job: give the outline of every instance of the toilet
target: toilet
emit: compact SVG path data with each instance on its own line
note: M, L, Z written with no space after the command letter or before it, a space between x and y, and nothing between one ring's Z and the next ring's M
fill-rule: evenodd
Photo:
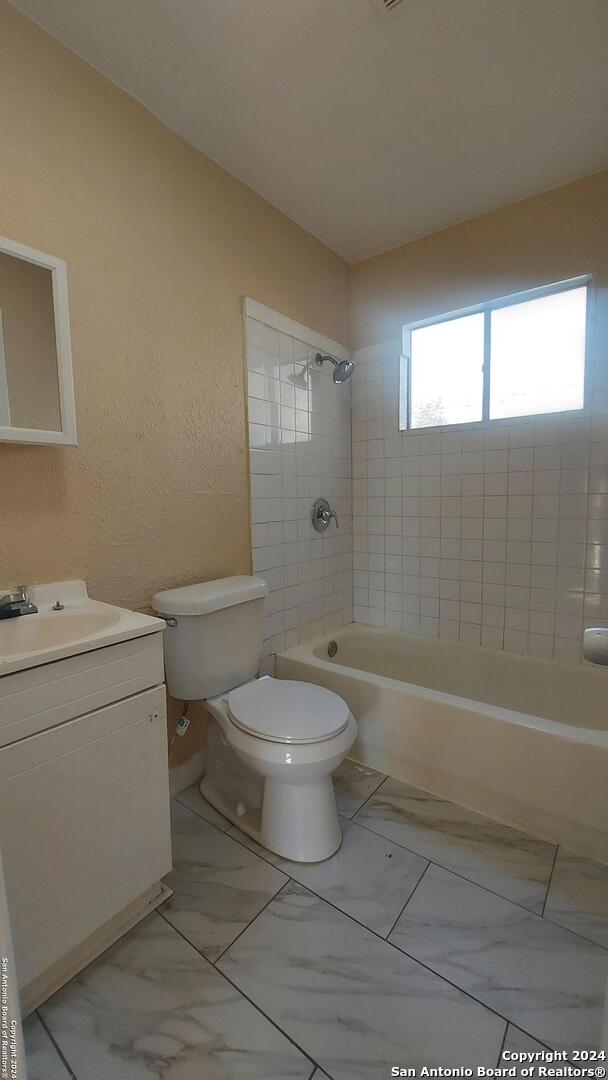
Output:
M180 701L203 701L212 718L207 733L206 773L200 785L201 794L213 807L266 848L292 861L319 862L331 856L340 845L341 837L331 776L351 748L357 733L357 724L348 706L337 694L311 683L256 676L263 644L265 581L251 576L236 576L156 593L153 599L154 610L166 620L165 647L166 682L169 693Z

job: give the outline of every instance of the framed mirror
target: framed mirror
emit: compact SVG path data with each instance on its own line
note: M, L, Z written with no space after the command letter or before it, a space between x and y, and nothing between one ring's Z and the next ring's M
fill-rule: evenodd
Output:
M71 350L66 265L64 261L0 236L0 441L38 444L77 445Z

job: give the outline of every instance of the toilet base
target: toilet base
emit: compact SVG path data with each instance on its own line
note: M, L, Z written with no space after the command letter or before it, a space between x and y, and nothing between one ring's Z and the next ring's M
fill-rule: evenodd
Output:
M206 750L206 773L199 786L202 796L226 818L263 847L290 861L316 863L329 858L339 848L342 838L331 775L344 759L356 736L357 726L351 715L348 725L335 736L321 742L293 746L254 737L235 726L228 717L225 698L206 700L206 706L211 715L207 729Z
M267 778L264 783L261 808L238 804L213 783L213 779L208 774L200 782L200 794L226 818L263 847L291 861L306 862L320 862L334 854L341 844L342 836L335 804L335 797L331 777L326 777L307 784L286 784ZM245 812L239 814L237 807Z
M318 862L329 858L340 846L342 835L338 819L331 775L306 783L285 783L266 777L263 797L260 834L262 844L278 854L293 861L306 862Z

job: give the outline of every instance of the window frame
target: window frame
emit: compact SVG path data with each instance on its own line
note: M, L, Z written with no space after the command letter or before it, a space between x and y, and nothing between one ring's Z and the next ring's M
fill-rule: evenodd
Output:
M584 417L590 415L591 389L591 358L592 316L594 295L592 273L586 273L573 278L537 287L405 324L402 328L402 345L399 378L399 431L406 433L422 433L485 429L491 427L527 421L531 422L563 416ZM491 312L499 309L578 288L587 287L583 403L580 408L491 419L489 415L491 368ZM411 333L416 330L475 314L484 314L484 352L482 374L482 416L480 420L422 427L411 427Z

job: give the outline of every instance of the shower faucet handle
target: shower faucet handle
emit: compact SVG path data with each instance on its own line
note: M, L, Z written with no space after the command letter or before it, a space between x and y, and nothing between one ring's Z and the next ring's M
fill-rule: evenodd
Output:
M311 521L314 529L318 532L324 532L328 527L333 517L336 524L336 528L339 528L339 522L337 513L331 507L327 499L322 497L315 500L311 513Z

